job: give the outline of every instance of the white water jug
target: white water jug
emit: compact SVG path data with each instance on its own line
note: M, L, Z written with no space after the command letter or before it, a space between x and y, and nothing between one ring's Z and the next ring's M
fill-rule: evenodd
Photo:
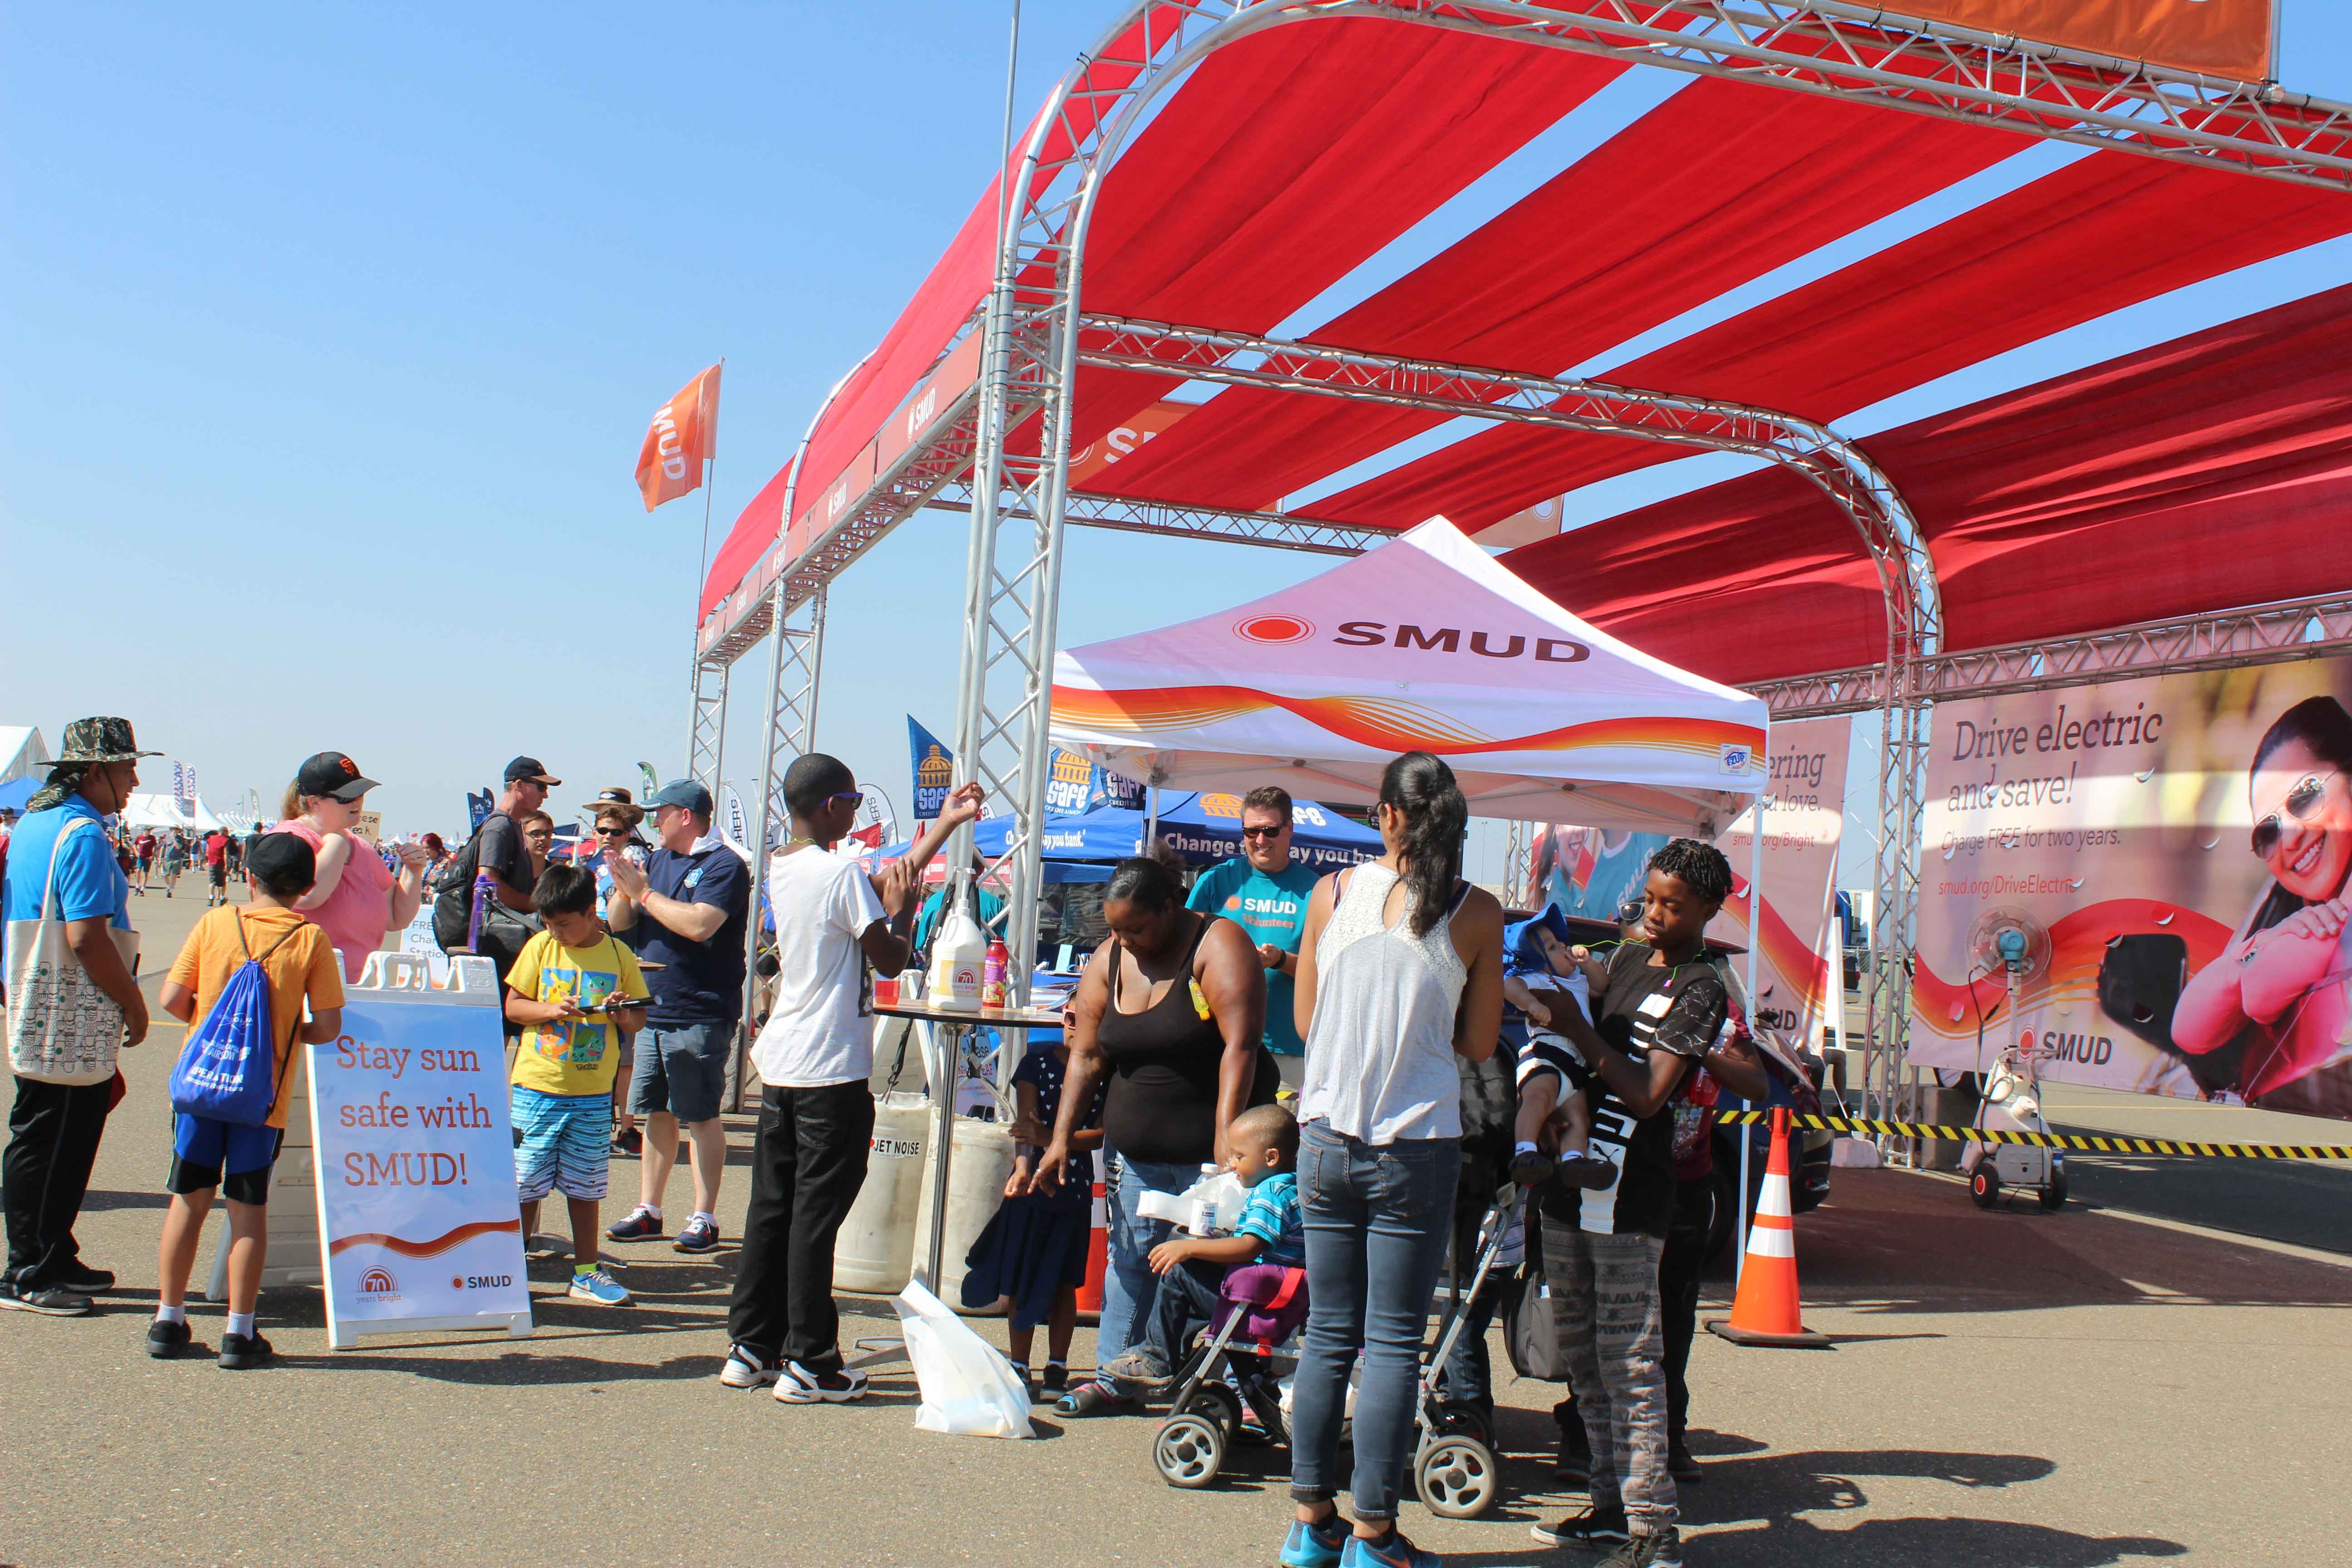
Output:
M869 1161L865 1180L838 1232L835 1245L835 1284L843 1290L887 1295L902 1290L911 1279L916 1222L928 1172L927 1132L930 1118L928 1097L915 1092L877 1096Z
M933 1007L976 1012L981 1006L987 944L986 935L975 915L967 907L970 895L969 873L958 873L947 896L947 910L934 938L926 999Z

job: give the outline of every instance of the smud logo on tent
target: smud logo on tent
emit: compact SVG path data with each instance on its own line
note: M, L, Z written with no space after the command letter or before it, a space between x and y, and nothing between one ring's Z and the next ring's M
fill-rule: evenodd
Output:
M1314 623L1299 616L1285 614L1268 614L1245 617L1234 624L1233 630L1236 636L1247 641L1265 644L1283 644L1301 641L1314 636L1317 630Z

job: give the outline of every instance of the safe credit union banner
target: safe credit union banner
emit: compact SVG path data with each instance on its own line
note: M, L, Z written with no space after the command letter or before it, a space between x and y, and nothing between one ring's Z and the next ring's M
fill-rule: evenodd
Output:
M2100 55L2254 82L2272 77L2275 0L1909 0L1893 11Z
M1979 1070L2011 1039L2001 980L1975 973L1967 934L1983 910L2002 906L2041 923L2052 939L2051 972L2026 985L2020 1015L2050 1079L2099 1087L2252 1103L2303 1113L2352 1118L2352 921L2345 919L2352 844L2352 659L2334 658L2129 680L2016 696L1941 702L1935 709L1911 1042L1915 1065Z
M347 989L341 1037L311 1047L310 1080L331 1326L341 1343L350 1332L382 1331L382 1325L457 1327L485 1319L499 1325L529 1314L499 1010L488 962L460 958L456 964L491 981L479 991L415 991L357 984Z

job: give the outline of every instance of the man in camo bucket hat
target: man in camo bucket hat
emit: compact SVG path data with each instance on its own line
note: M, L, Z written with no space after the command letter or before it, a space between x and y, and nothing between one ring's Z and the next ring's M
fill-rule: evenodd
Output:
M54 854L58 913L77 962L121 1012L125 1047L138 1045L148 1029L148 1009L108 927L128 928L128 881L115 858L104 820L125 810L138 782L136 761L143 756L127 719L98 717L74 721L64 729L62 750L10 839L6 874L0 883L0 916L10 925L40 920ZM113 1274L81 1263L73 1232L119 1079L80 1086L18 1079L10 1121L11 1140L0 1163L0 1200L5 1202L8 1249L5 1274L0 1276L0 1306L62 1317L87 1314L92 1292L112 1289Z

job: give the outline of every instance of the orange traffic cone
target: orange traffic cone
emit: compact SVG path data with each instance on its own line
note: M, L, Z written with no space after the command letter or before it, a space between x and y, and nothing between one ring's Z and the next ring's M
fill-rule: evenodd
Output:
M1098 1181L1093 1185L1091 1226L1089 1237L1087 1278L1077 1293L1077 1309L1080 1317L1098 1320L1102 1307L1108 1257L1107 1232L1107 1202L1104 1184Z
M1776 1107L1771 1113L1769 1156L1748 1242L1745 1261L1729 1320L1710 1320L1706 1326L1714 1333L1738 1344L1811 1348L1828 1347L1829 1339L1801 1326L1787 1148L1789 1120L1787 1110Z

